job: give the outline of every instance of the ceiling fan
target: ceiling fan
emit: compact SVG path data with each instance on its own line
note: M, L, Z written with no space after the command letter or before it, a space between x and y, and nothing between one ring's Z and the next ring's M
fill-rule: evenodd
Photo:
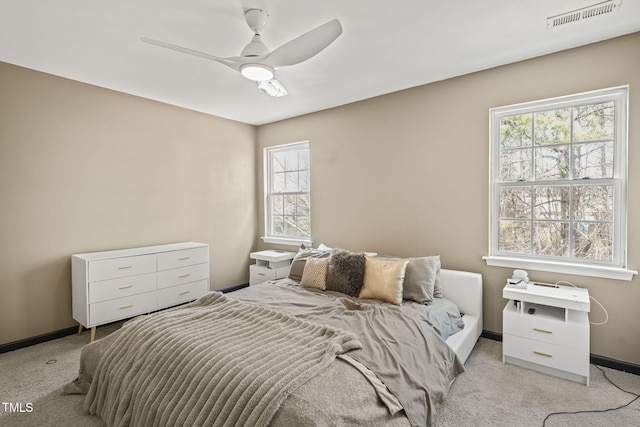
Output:
M215 61L239 72L246 78L257 82L260 89L273 96L287 95L286 89L275 79L275 71L280 68L297 64L309 59L323 50L333 42L342 32L342 27L338 19L334 19L298 37L271 51L263 43L261 35L268 22L268 13L261 9L251 8L245 10L244 14L246 22L254 34L251 40L244 48L239 56L223 58L161 41L143 37L141 41L158 46Z

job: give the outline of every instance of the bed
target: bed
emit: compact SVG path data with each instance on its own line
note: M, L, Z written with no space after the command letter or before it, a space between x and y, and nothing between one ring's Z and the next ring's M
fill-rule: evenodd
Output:
M343 425L366 426L429 426L437 408L445 399L451 384L464 370L463 366L482 331L482 278L477 273L437 269L442 295L425 305L405 300L399 306L372 298L362 298L336 291L303 287L299 281L290 278L267 282L225 294L212 292L190 304L130 320L118 331L85 347L82 353L79 378L66 387L66 392L86 394L84 409L87 413L100 416L108 426L147 425L217 425L328 426ZM431 318L454 318L455 327Z

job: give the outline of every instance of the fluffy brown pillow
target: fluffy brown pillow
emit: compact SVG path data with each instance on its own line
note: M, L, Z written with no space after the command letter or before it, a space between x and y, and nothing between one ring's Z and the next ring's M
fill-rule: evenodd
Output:
M336 250L331 253L327 274L326 285L326 289L339 292L356 297L359 295L363 282L365 259L364 253L354 253L344 250Z
M397 305L401 305L403 296L403 284L406 270L409 260L401 259L366 257L364 275L363 286L359 295L360 298L371 298L391 303Z
M433 300L436 280L439 278L440 264L439 256L434 256L410 258L406 270L403 286L403 299L410 300L423 304L428 304Z

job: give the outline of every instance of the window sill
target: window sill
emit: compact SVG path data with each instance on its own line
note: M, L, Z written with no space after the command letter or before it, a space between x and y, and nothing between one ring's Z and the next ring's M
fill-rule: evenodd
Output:
M527 259L512 258L497 256L484 256L483 258L488 266L505 267L528 270L534 270L550 272L595 277L619 280L631 281L638 272L633 270L622 268L592 265L583 265Z
M288 238L274 237L261 237L262 241L266 243L284 245L295 246L299 247L303 244L308 247L311 247L313 243L311 240L305 239Z

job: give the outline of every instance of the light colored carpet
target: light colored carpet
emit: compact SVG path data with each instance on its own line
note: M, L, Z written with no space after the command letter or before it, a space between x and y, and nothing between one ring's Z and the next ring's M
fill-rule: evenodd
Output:
M606 380L602 372L594 365L590 366L590 387L584 385L512 365L502 363L502 346L500 342L481 338L466 364L466 372L456 379L445 402L440 408L436 416L436 427L481 426L542 426L546 415L555 412L571 412L589 410L601 410L618 407L632 401L635 397L619 390ZM627 426L640 426L640 398L626 408L603 413L589 413L574 415L552 415L546 422L546 427ZM623 389L640 395L640 376L609 369L602 368L610 379Z
M103 426L102 421L97 418L84 416L82 412L83 396L64 396L60 393L62 387L76 378L79 370L80 351L90 341L90 331L85 331L80 335L75 334L0 355L0 426L43 426ZM97 340L120 328L122 321L98 327L96 333ZM4 404L20 404L19 408L26 412L20 413L8 413L10 406ZM32 404L32 411L28 413L27 403Z
M591 383L589 387L515 366L502 364L501 343L481 338L466 364L467 371L454 382L448 398L435 416L435 427L492 426L541 426L548 413L562 411L598 410L616 407L629 402L635 397L619 390L608 382L596 366L591 366ZM33 426L104 426L98 418L82 415L83 396L66 396L61 394L61 387L77 376L80 350L88 341L88 333L81 336L71 336L0 355L0 402L33 403L33 412L6 414L0 405L0 426L18 427ZM551 416L546 423L547 427L628 426L640 426L640 398L626 408L609 412ZM608 369L604 369L609 377L623 389L640 394L640 376ZM97 339L115 330L120 323L98 328Z

